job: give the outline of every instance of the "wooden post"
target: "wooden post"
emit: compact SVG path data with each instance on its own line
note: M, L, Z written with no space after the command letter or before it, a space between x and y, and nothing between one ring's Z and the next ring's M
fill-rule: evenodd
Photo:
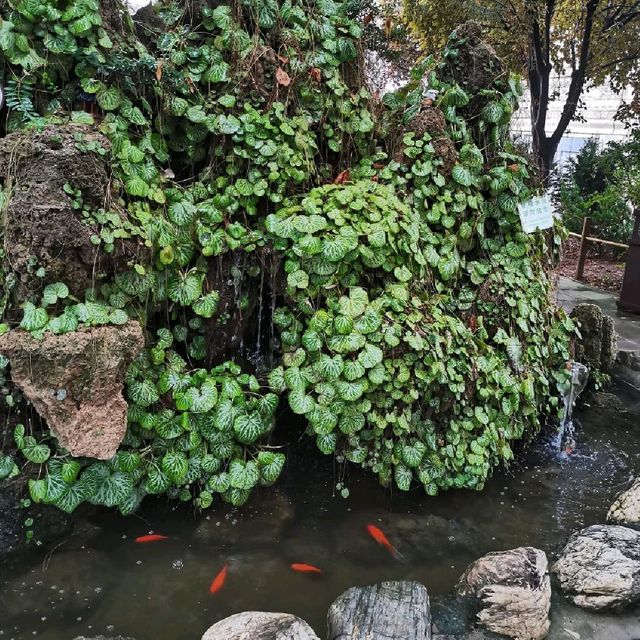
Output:
M588 237L591 225L591 217L586 216L583 221L583 226L576 273L576 280L582 280L583 277L584 267L587 255L588 243Z

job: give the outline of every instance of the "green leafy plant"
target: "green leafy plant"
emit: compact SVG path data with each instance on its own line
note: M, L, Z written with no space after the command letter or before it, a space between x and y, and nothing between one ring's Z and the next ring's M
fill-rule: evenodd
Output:
M539 430L543 417L558 411L556 383L563 381L573 324L550 303L546 267L559 245L560 226L547 238L522 233L516 207L539 189L528 165L508 141L508 125L521 92L518 78L501 76L477 93L455 81L462 41L454 35L441 56L426 59L412 71L409 84L377 101L365 89L359 70L362 30L341 4L331 1L235 2L199 9L165 1L155 7L162 24L145 45L128 32L119 33L104 23L96 0L69 2L19 0L2 11L0 50L10 78L18 79L9 107L9 130L36 124L73 124L77 150L108 162L113 176L110 195L101 209L88 204L76 184L64 184L65 198L93 231L92 242L104 253L116 253L121 240L135 238L144 249L82 303L68 293L72 283L50 282L44 269L41 295L7 304L6 325L24 329L35 337L139 319L147 330L148 346L127 373L128 435L111 461L75 460L44 432L42 439L16 429L16 448L29 463L31 499L72 511L85 501L132 513L146 495L166 495L207 509L217 498L241 506L256 486L275 483L286 459L270 441L280 394L294 413L304 417L320 452L375 472L383 483L407 490L417 483L431 495L450 487L481 488L495 466L513 458L512 443ZM257 314L278 329L276 364L267 375L246 372L234 361L211 361L211 341L251 305L243 281L255 277L276 308L272 320L260 304ZM212 275L223 269L235 300L217 290ZM15 455L0 457L0 477L16 474ZM435 103L424 98L424 85L437 92ZM90 131L99 131L109 140L103 144Z

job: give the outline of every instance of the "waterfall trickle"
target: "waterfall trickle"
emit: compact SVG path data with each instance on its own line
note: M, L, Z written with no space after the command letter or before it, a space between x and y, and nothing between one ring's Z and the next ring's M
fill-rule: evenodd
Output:
M575 429L572 416L576 400L587 384L589 373L589 368L585 365L574 361L570 365L570 376L568 382L568 386L564 393L564 408L563 417L559 426L557 435L554 439L553 444L556 449L570 454L575 448Z

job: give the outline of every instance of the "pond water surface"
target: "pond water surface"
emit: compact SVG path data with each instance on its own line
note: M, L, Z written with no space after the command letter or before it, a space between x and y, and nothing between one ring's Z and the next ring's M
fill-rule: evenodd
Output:
M374 478L352 471L346 481L352 495L345 500L333 492L341 468L296 444L289 448L289 459L312 458L306 465L290 463L276 488L260 490L243 509L221 508L201 516L165 503L148 503L139 515L126 518L103 512L85 530L52 549L35 548L26 555L6 559L0 569L0 638L70 640L77 635L125 635L141 640L199 639L208 626L226 616L245 610L286 611L304 618L324 637L326 611L331 603L346 587L392 579L419 580L433 596L449 592L468 563L485 553L525 545L541 547L553 558L572 531L603 520L614 495L640 471L640 426L637 415L589 409L578 414L577 448L571 456L554 452L542 438L522 452L509 470L497 473L482 492L449 492L432 499L417 490L406 495L381 489ZM366 524L376 523L404 556L396 560L366 534ZM225 563L230 568L224 589L213 596L208 592L211 581ZM296 574L288 566L297 561L322 567L322 575ZM167 540L151 544L134 544L134 538L152 531L168 536Z

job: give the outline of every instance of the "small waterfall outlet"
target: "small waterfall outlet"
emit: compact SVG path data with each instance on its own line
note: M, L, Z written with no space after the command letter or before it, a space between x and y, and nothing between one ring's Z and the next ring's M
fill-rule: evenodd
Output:
M589 375L589 368L584 364L577 362L570 363L570 375L567 387L564 394L564 408L563 417L560 424L557 435L553 442L555 449L568 453L572 453L575 448L575 429L572 417L576 400L587 384Z

